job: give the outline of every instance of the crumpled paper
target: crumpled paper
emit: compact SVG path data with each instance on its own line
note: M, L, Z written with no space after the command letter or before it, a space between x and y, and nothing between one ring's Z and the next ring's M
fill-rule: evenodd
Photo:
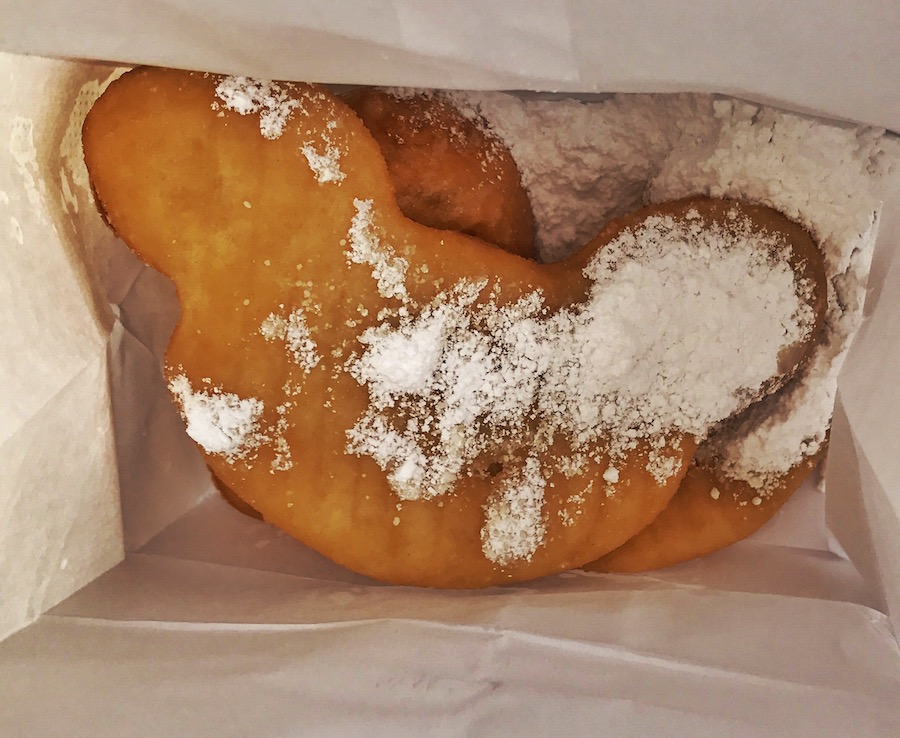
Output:
M900 439L900 295L900 187L900 183L887 195L894 207L886 207L879 233L879 248L872 268L865 320L857 336L848 361L843 370L832 432L834 453L830 454L827 466L830 482L826 511L827 523L868 580L874 583L881 597L881 606L890 612L895 633L900 633L900 532L897 521L900 516L900 457L896 452Z
M4 54L0 61L6 91L0 109L0 385L0 589L0 637L22 626L120 560L122 553L115 454L107 370L107 348L114 321L109 304L95 290L78 255L91 240L79 209L89 205L74 198L70 176L71 157L80 156L71 132L57 116L61 103L71 107L74 92L91 74L61 62L26 63Z
M155 3L127 2L112 6L99 0L60 3L55 0L0 0L0 48L21 53L150 64L280 79L472 89L533 89L576 92L714 91L900 130L900 76L896 40L900 35L900 16L884 0L861 0L849 3L797 0L789 4L751 3L741 0L634 0L628 3L549 0L464 0L448 6L434 0L399 0L370 4L346 0L271 1L262 5L214 0Z
M0 67L13 84L0 124L0 205L0 388L0 572L3 584L0 638L78 589L76 594L0 645L0 729L8 735L281 735L308 732L350 735L389 729L397 735L544 733L558 731L683 735L888 735L899 730L900 655L894 635L900 616L900 507L897 469L900 272L897 198L886 202L863 333L846 365L832 439L825 500L809 486L766 532L728 551L645 577L602 577L570 573L518 588L480 592L436 592L379 585L340 569L260 522L242 517L219 500L165 393L157 363L177 314L170 285L115 244L93 211L73 143L78 119L114 68L2 55ZM387 11L298 9L285 3L268 11L218 4L116 6L100 16L39 2L4 13L0 43L5 49L335 81L593 91L707 89L784 102L798 109L900 128L891 45L859 41L852 28L895 39L874 1L829 14L803 3L789 11L703 3L676 21L677 2L648 9L518 3L514 13L457 6L458 21L435 24L433 6L395 1ZM824 516L855 565L829 551ZM765 31L754 44L744 41L747 25Z

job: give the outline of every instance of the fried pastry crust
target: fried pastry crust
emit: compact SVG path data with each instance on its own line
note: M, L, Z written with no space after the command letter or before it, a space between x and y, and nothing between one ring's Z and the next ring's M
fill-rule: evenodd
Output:
M507 147L475 122L463 116L453 104L436 93L412 93L401 96L379 88L358 88L340 96L361 118L377 143L385 159L401 211L410 219L427 226L461 232L477 237L506 251L528 257L534 254L534 222L529 200L516 165ZM228 503L246 514L261 517L214 476L213 481Z
M730 479L714 468L692 463L675 497L652 523L622 546L582 568L590 571L632 573L667 567L718 551L755 533L774 517L824 456L824 449L795 466L762 494L745 482Z
M385 157L401 211L409 218L425 225L467 233L519 256L535 256L533 217L527 193L522 185L519 171L506 145L460 112L453 104L438 93L400 96L378 88L360 88L347 94L344 99L355 110L378 143Z
M582 568L599 572L638 572L661 568L707 555L749 537L771 520L826 454L824 448L804 459L760 491L746 482L728 477L714 460L701 462L696 459L691 463L676 495L653 522L621 547ZM814 327L805 340L785 348L779 358L779 373L768 382L760 395L750 398L751 404L784 388L801 371L820 341L825 316L827 296L824 257L806 230L768 208L754 208L755 225L763 232L783 232L793 247L789 261L794 272L812 287L806 301L816 316Z
M414 300L424 304L455 283L485 283L490 299L503 306L539 290L551 311L584 298L587 285L579 264L549 269L462 234L432 229L407 219L397 206L390 177L379 148L357 116L321 87L288 83L245 101L255 115L215 106L218 77L168 70L138 69L115 82L93 108L84 127L85 156L99 204L116 233L143 259L175 281L183 311L167 352L166 375L188 417L188 431L206 440L206 459L216 475L266 519L347 568L390 582L447 587L477 587L528 579L581 565L621 544L655 517L678 487L679 473L659 483L646 469L647 448L641 443L616 464L626 496L585 495L573 525L563 525L565 506L610 466L602 444L593 444L580 476L549 475L542 517L546 525L542 544L532 556L500 565L484 556L482 536L486 512L497 486L490 474L464 476L451 494L429 500L400 501L372 457L347 454L347 431L367 411L368 393L344 368L365 330L377 326L379 311L396 309L387 269L374 280L372 264L349 260L345 247L362 203L371 203L370 235L404 260L407 289ZM267 339L260 327L302 309L308 334L318 350L317 362L303 366L286 355L284 344ZM676 465L684 467L695 449L691 438L675 435L665 447ZM215 429L192 427L188 404L203 401L219 421ZM340 178L312 170L338 150ZM242 431L253 431L259 443L249 449L229 443ZM515 472L515 452L503 456L504 474ZM559 439L549 452L567 454L567 441ZM291 122L278 129L281 114Z
M546 458L580 457L577 472L555 466L541 476L540 545L522 557L486 557L484 533L490 513L516 515L497 490L529 477L534 435L491 446L442 495L403 496L409 474L404 463L386 473L375 452L350 453L347 438L370 407L369 391L349 367L372 338L413 309L446 305L448 291L469 294L471 311L489 304L498 311L540 294L547 315L584 301L591 285L584 271L594 255L626 230L652 216L690 216L725 225L738 209L758 227L779 230L792 242L809 236L771 210L701 198L653 207L614 222L578 254L561 264L541 265L464 234L430 228L410 220L399 208L388 167L376 141L353 111L319 86L290 83L262 83L222 96L223 77L167 70L139 69L114 82L89 114L84 130L85 157L99 203L112 227L140 257L175 281L183 311L166 356L166 376L189 426L215 475L264 518L349 569L391 582L446 587L477 587L519 581L583 565L620 546L657 517L675 493L697 445L692 436L667 430L664 438L635 441L611 458L619 439L554 437L543 445ZM805 353L806 338L782 351L779 373L760 391L763 395L782 382ZM590 485L614 470L619 493L608 496ZM662 478L650 471L650 456L663 456L672 472ZM403 362L388 367L403 380ZM385 443L397 428L385 426Z

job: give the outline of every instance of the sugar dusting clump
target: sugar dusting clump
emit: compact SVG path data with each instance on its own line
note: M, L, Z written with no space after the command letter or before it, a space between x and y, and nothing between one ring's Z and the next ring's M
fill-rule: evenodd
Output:
M825 339L797 378L779 393L762 401L737 427L718 428L700 451L729 474L762 490L825 442L841 360L861 314L863 289L874 242L880 188L900 160L900 146L876 130L824 124L808 118L707 95L618 95L598 103L525 100L500 93L449 93L465 115L505 140L517 162L535 211L540 251L547 260L561 258L591 238L608 219L645 203L701 194L737 198L772 206L810 229L825 253L829 304ZM672 420L659 403L683 413L677 426L696 432L711 418L725 415L732 397L704 398L709 377L722 369L717 359L681 387L642 375L640 369L653 358L677 365L690 357L719 356L754 345L753 362L726 367L732 378L752 384L752 375L775 374L772 363L752 367L773 339L786 341L808 321L803 302L787 322L774 321L767 336L756 335L761 326L739 300L695 273L676 276L669 301L650 300L643 310L622 315L656 288L667 289L661 261L656 283L637 282L654 271L636 259L618 274L605 275L599 261L588 266L596 282L612 277L593 293L594 307L566 311L550 321L538 293L521 309L491 303L490 285L457 285L428 306L414 306L409 315L372 330L350 369L370 390L370 409L348 434L350 451L374 457L402 498L440 495L488 447L487 436L501 447L511 439L537 448L546 441L548 426L531 422L545 409L563 410L548 432L572 432L585 444L595 430L619 425L645 408L637 388L642 385L660 425ZM400 268L381 284L395 255L373 239L361 239L355 262L370 264L383 292L406 301ZM745 285L761 291L760 304L790 298L789 274L759 271ZM677 472L678 459L666 452L671 440L654 441L647 468L661 481ZM645 330L654 323L692 325L669 336L661 358ZM579 337L591 349L548 356L548 346L562 346L554 334ZM639 238L652 241L667 225L658 223ZM462 295L482 289L473 314L459 315L476 301ZM403 368L389 360L406 352L416 355ZM570 474L574 461L555 459L556 470ZM734 261L738 256L707 249L710 258ZM716 316L724 316L732 333L723 337ZM374 214L360 211L359 234ZM570 387L584 383L586 394L569 396ZM524 463L513 454L507 459L515 469ZM774 363L777 350L763 359ZM587 394L603 402L584 402Z
M188 435L208 453L221 455L230 461L243 458L258 447L265 439L260 430L259 421L264 409L262 402L255 398L241 398L235 394L224 392L214 387L207 390L194 390L185 375L178 375L169 381L169 388L178 402L186 422Z
M405 281L408 265L407 261L395 253L393 247L381 241L372 220L373 201L354 199L355 213L348 234L350 246L347 256L349 262L371 266L373 275L377 283L379 292L383 297L404 299L407 295Z
M543 542L546 532L546 525L543 507L546 482L540 468L540 462L534 457L529 457L522 468L515 473L502 480L498 491L487 504L485 510L485 522L481 534L483 552L488 559L502 566L518 561L530 560Z
M219 102L213 102L214 108L221 104L227 109L242 115L259 114L260 133L267 139L274 140L282 135L287 122L293 113L301 104L294 90L287 84L250 78L241 76L225 76L218 82L215 91Z
M815 318L802 298L810 287L798 280L787 260L791 249L782 236L756 232L747 217L735 209L727 226L653 215L635 229L627 229L593 257L583 272L593 283L585 302L551 314L537 291L508 304L498 300L488 280L458 283L426 305L414 305L405 290L403 311L360 335L363 351L349 360L346 368L369 393L370 406L348 434L348 451L375 459L400 500L429 499L448 492L484 458L503 459L503 494L486 509L486 551L492 549L495 534L504 539L534 517L545 488L533 480L557 469L554 461L544 470L521 457L544 452L561 438L579 454L620 458L642 440L651 443L650 470L662 483L678 470L663 441L674 433L704 437L712 425L740 409L778 371L777 358L782 348L808 337ZM383 278L385 254L366 254L376 280ZM618 482L618 469L605 466L607 482ZM528 489L527 501L514 504L511 496ZM497 521L500 509L507 511L506 528ZM573 465L560 459L560 472ZM755 351L742 351L750 340ZM379 248L370 237L368 249ZM376 215L367 209L368 224Z
M319 183L341 182L347 177L340 167L341 151L326 138L319 150L313 143L308 143L301 147L300 151L306 159L316 178Z

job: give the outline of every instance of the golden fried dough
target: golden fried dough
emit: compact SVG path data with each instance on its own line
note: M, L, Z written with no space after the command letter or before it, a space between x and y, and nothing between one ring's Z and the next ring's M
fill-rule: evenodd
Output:
M418 93L403 97L375 88L359 88L343 96L344 101L362 118L384 155L401 210L409 218L427 226L468 233L512 253L530 257L534 252L534 223L527 194L523 188L518 170L508 150L500 141L466 118L448 101L433 94ZM242 512L253 515L252 508L235 495L214 475L214 482L227 501Z
M438 93L403 96L375 88L358 88L345 96L346 103L356 111L379 145L385 157L401 211L409 218L425 225L468 233L510 252L529 257L534 255L534 223L528 196L521 182L519 171L506 146L462 114L453 104Z
M212 482L226 502L240 512L253 518L262 519L262 515L246 502L237 495L216 476L211 468Z
M662 568L703 556L726 547L755 533L776 514L824 456L824 449L817 454L804 460L773 484L762 494L747 483L727 478L716 470L696 463L691 464L678 492L658 517L646 528L617 549L582 568L592 571L632 573Z
M696 446L693 438L772 389L817 330L816 287L785 264L785 249L794 245L793 225L768 209L701 198L646 209L610 225L585 249L564 263L541 266L472 237L419 225L401 213L385 161L373 137L353 112L321 87L142 68L115 81L90 112L84 127L84 153L98 201L113 228L145 261L174 279L183 311L166 356L166 377L188 427L221 482L273 523L348 568L391 582L450 587L474 587L518 581L582 565L618 547L657 517L675 492ZM690 319L710 301L724 308L703 316L720 349L712 364L695 352L705 336ZM738 356L746 331L759 334L758 356ZM743 300L742 279L753 283Z
M665 567L711 553L743 539L755 532L771 519L800 485L824 455L824 449L800 462L761 491L742 481L728 477L713 460L692 462L678 492L654 522L618 549L583 568L591 571L636 572ZM793 270L811 287L804 301L815 314L815 326L806 339L786 348L779 357L779 373L773 377L757 400L784 387L810 357L821 336L826 308L826 286L824 257L807 232L800 226L767 209L761 209L753 216L759 230L784 232L792 247L789 261Z
M399 211L380 149L355 114L321 88L301 84L262 85L229 97L222 77L142 68L117 80L92 109L84 127L84 153L99 202L113 228L145 261L174 279L183 311L166 356L166 374L192 434L218 478L271 522L350 569L394 582L437 586L474 587L526 579L580 565L621 544L656 515L677 488L680 471L660 480L647 469L647 456L663 457L673 469L683 468L693 452L693 441L680 433L669 434L659 449L640 441L615 461L622 496L591 493L585 480L598 479L611 467L605 439L582 444L580 473L568 477L560 468L540 475L538 486L546 491L544 505L519 511L540 523L540 545L521 558L485 555L485 530L489 522L502 538L508 505L501 493L530 483L535 462L529 458L531 438L501 452L487 448L477 470L462 474L450 493L431 499L401 499L373 455L348 453L348 433L370 408L368 392L345 367L360 352L363 333L382 324L381 312L399 319L398 274L403 276L409 304L436 306L452 286L479 285L473 305L509 306L529 295L542 294L549 312L583 298L589 286L577 265L565 275L463 235L431 229L409 220ZM560 436L546 446L547 458L571 456L570 442ZM534 532L512 530L513 539ZM406 470L393 469L394 481Z

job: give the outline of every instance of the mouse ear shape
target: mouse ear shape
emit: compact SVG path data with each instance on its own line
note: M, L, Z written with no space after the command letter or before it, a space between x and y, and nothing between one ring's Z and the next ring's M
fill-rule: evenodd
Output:
M354 113L317 86L297 83L259 82L162 69L140 68L115 81L89 112L82 131L85 157L100 208L119 236L148 263L174 279L210 269L243 268L242 264L227 263L235 255L234 243L252 243L250 258L253 250L271 259L279 252L295 252L305 230L338 240L346 235L346 225L354 215L354 199L377 199L385 211L394 205L393 189L378 148Z

